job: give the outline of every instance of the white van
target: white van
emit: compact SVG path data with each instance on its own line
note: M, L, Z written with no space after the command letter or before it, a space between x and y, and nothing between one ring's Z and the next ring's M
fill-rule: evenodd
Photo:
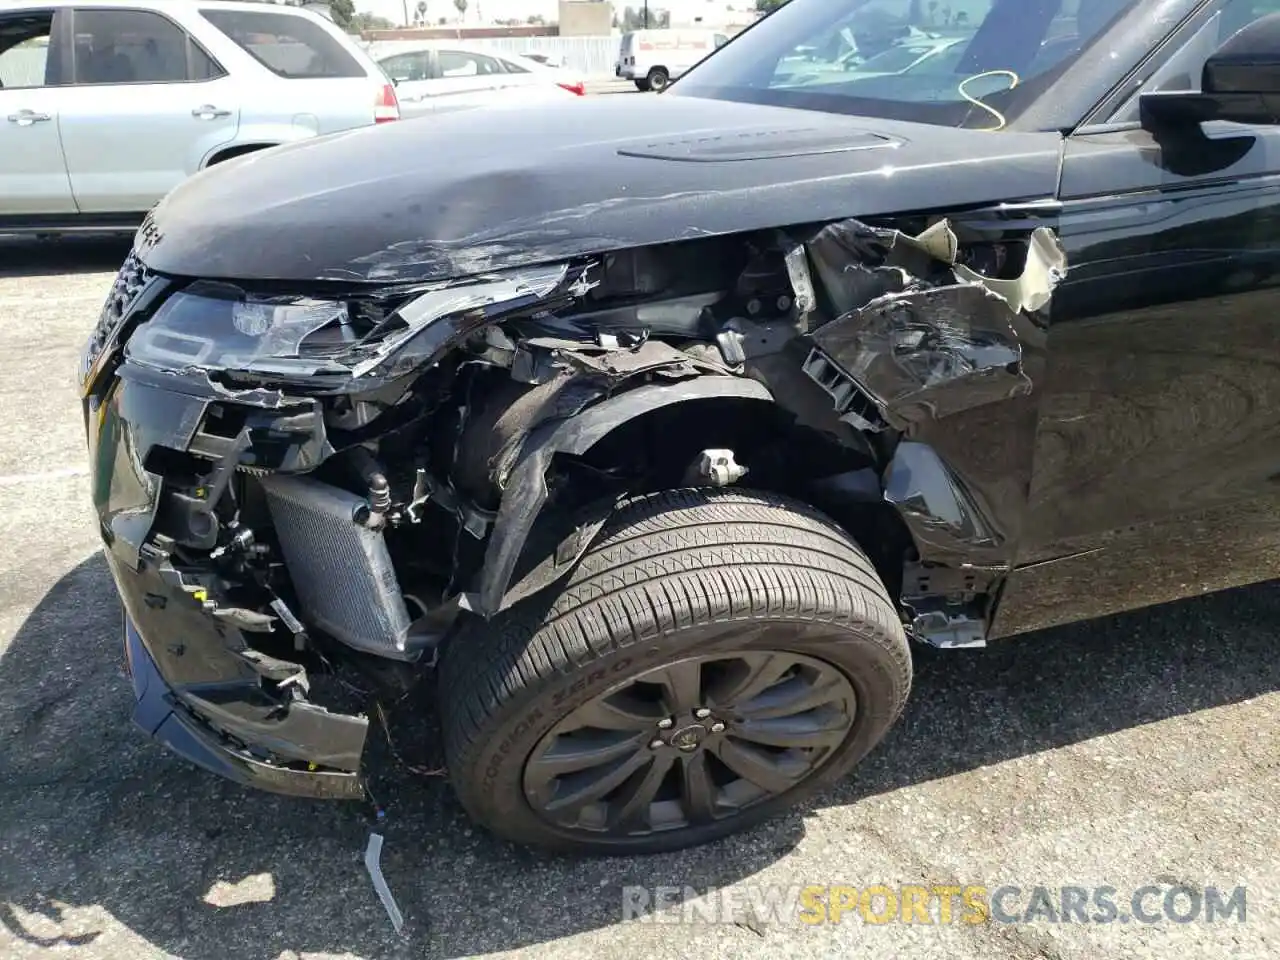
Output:
M632 80L641 91L662 91L670 81L689 69L714 50L728 41L728 36L711 30L693 29L644 29L622 34L615 75Z

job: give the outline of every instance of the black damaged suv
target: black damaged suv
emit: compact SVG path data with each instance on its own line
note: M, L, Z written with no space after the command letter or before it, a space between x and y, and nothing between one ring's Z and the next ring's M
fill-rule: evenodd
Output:
M85 353L81 374L100 527L122 599L138 724L200 766L266 790L318 797L362 796L368 719L427 676L437 684L449 776L463 804L483 825L518 841L581 851L657 851L713 839L773 815L850 770L899 716L912 679L909 640L950 648L1277 575L1278 267L1280 260L1280 19L1267 3L1233 0L971 0L948 15L909 0L791 0L656 97L605 97L442 116L272 149L195 176L145 221ZM898 17L893 42L932 52L894 74L856 51L862 17Z

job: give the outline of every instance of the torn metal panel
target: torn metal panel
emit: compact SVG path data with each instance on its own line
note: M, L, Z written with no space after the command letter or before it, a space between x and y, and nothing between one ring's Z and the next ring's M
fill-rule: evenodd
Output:
M1028 394L1032 385L1022 368L1022 351L1007 303L981 285L967 284L921 290L915 293L880 297L867 306L819 329L812 336L825 355L842 368L877 403L887 419L901 430L915 421L942 418L968 408Z
M403 373L434 355L459 336L492 322L496 308L517 309L535 304L570 283L569 296L580 297L590 288L581 270L570 280L568 263L559 263L513 271L508 274L475 278L466 283L432 288L415 297L396 311L395 319L403 326L377 344L370 353L351 366L352 377L362 377L388 365L383 375ZM391 362L399 350L412 343L412 348L400 362ZM439 324L447 318L453 318L451 323Z
M1067 265L1065 250L1056 234L1046 228L1038 228L1031 233L1023 272L1017 279L996 279L979 274L963 264L955 264L953 268L958 278L967 282L980 284L1006 301L1011 311L1033 313L1048 307L1054 288L1066 277Z
M1066 271L1065 254L1055 234L1043 227L1030 233L1024 269L1016 279L990 278L956 262L960 252L958 240L948 221L940 220L915 237L849 220L826 227L807 246L827 296L841 315L812 333L816 344L880 409L887 421L900 430L922 421L936 420L974 407L1029 394L1033 386L1023 366L1023 347L1018 332L1018 315L1043 310Z

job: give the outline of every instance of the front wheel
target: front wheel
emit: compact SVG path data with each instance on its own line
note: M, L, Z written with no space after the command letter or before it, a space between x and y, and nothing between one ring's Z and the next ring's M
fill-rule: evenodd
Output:
M647 78L633 80L637 89L641 92L648 92L650 89L650 84Z
M910 654L898 614L865 555L835 523L800 504L766 493L691 488L642 497L622 508L552 600L535 598L454 638L441 664L440 689L447 761L455 791L473 819L504 838L565 851L589 853L651 853L696 845L742 830L793 806L847 772L880 741L903 707L911 682Z

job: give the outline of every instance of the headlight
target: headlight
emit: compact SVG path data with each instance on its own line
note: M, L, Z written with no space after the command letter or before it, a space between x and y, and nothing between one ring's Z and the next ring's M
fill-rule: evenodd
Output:
M563 264L484 276L401 291L336 301L291 297L253 297L228 284L199 282L169 297L151 319L140 325L126 346L125 356L132 362L167 370L213 370L273 375L285 378L334 374L354 378L368 375L394 377L429 359L454 339L510 311L538 308L545 297L561 289L579 296L585 289L582 275L567 283L570 268Z
M140 326L127 344L126 357L131 361L168 370L204 369L287 372L282 366L296 372L301 365L323 365L333 352L359 338L350 330L350 318L346 303L302 299L278 300L246 300L212 296L207 292L180 292L170 297L150 320Z

